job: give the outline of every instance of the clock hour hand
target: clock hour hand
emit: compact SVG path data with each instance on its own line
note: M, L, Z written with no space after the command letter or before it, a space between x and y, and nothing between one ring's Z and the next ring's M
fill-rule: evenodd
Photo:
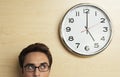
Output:
M87 28L87 31L91 37L94 42L95 40L89 30Z

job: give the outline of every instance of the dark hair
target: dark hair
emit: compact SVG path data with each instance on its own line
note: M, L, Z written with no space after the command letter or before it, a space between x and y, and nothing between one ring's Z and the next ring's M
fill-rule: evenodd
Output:
M23 66L25 58L26 55L32 52L40 52L44 53L47 57L49 61L50 65L50 69L51 68L52 62L52 56L49 50L49 49L45 44L41 43L34 43L36 44L32 44L23 49L19 55L19 64L22 69L23 67Z

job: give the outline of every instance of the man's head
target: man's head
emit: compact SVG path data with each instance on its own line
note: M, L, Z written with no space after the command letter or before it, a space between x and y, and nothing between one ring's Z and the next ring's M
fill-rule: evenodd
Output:
M22 50L19 56L19 63L22 70L23 77L47 77L49 76L49 72L52 64L52 57L48 47L45 45L41 43L34 43L36 44L32 44Z

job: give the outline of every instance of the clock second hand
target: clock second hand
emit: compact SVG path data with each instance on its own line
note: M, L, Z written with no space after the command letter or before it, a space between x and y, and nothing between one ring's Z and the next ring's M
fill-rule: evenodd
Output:
M101 24L99 23L97 23L93 25L88 28L87 27L88 30ZM81 33L86 31L86 28L85 29L81 31Z

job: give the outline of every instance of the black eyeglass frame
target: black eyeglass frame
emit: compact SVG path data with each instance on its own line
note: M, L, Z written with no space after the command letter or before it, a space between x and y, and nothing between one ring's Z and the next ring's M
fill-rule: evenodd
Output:
M37 67L40 72L45 72L49 70L50 70L50 66L45 62L43 63L41 63L38 67L33 64L26 64L24 67L26 72L35 72ZM47 70L41 70L41 66L43 65L47 65L48 69L47 67ZM27 70L28 65L29 66L31 66L35 69L33 71Z

